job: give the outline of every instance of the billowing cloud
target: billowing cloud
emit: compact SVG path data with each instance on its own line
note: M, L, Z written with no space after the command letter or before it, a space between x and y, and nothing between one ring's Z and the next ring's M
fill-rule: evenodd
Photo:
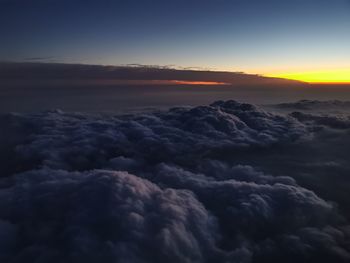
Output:
M12 260L16 262L40 261L45 262L163 262L188 262L201 261L210 256L221 255L214 246L217 230L215 220L195 198L192 192L184 190L162 189L146 180L124 172L100 171L92 171L83 173L44 169L37 171L30 171L13 177L9 186L2 188L1 192L2 200L0 205L2 222L1 228L7 235L1 237L8 239L7 250L2 257L4 261Z
M242 104L234 101L224 102L219 101L209 106L204 106L193 108L174 108L165 112L124 116L106 116L102 118L77 114L68 114L58 111L53 111L31 115L8 115L3 117L4 131L8 136L1 136L6 138L11 137L11 141L23 141L27 143L17 145L15 149L18 157L23 158L25 162L33 165L72 170L82 170L103 167L110 158L121 156L134 158L148 162L180 161L207 156L215 152L251 147L264 147L281 142L291 142L309 136L304 125L292 118L271 114L249 104Z
M191 108L175 108L165 111L120 116L67 113L57 110L34 114L10 114L1 116L0 140L4 146L1 151L0 208L0 259L5 262L250 262L348 262L350 258L350 226L341 198L301 179L309 171L318 172L312 175L323 183L324 164L336 173L341 168L347 170L344 160L335 155L334 160L321 163L318 157L304 152L315 144L322 148L321 138L332 138L331 133L347 135L345 127L334 125L325 133L318 125L332 126L318 115L300 113L281 115L268 112L253 105L231 101L219 101L210 105Z
M297 110L319 110L340 109L338 110L350 109L350 102L348 101L344 101L336 100L328 101L308 100L301 100L297 102L286 103L282 103L275 105L277 107L286 109Z
M294 112L290 115L302 122L308 122L315 125L319 125L337 129L349 129L350 127L350 120L349 116L346 117L338 116L320 115L310 114L299 112Z

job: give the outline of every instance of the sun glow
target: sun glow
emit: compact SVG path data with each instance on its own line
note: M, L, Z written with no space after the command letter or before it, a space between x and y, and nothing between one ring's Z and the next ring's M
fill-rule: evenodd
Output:
M208 81L192 81L176 80L170 80L170 83L182 85L229 85L229 83L222 82Z
M311 83L340 83L338 84L346 83L350 83L350 68L346 69L331 70L313 71L289 73L267 74L268 76L275 77L285 78L290 79L303 81Z

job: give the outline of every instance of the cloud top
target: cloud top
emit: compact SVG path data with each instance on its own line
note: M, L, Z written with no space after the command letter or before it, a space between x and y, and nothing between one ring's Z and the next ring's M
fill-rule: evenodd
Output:
M0 155L4 161L0 166L2 173L0 181L0 260L6 262L230 262L347 262L350 258L350 228L346 218L339 211L336 204L326 200L288 176L263 172L253 164L239 164L236 158L248 152L272 152L279 149L292 149L306 143L313 143L319 131L315 126L319 119L306 120L295 113L289 116L270 113L253 105L231 101L217 101L210 105L191 108L178 107L167 111L117 116L91 115L63 112L58 110L32 114L10 114L1 116L0 139L4 146ZM337 126L333 128L343 132L346 128Z

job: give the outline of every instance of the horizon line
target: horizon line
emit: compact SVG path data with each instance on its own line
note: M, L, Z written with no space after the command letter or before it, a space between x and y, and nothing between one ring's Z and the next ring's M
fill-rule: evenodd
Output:
M63 62L41 61L0 61L0 64L53 64L70 65L93 66L109 67L124 68L144 68L166 70L186 71L203 72L231 73L236 74L242 74L270 78L281 79L293 81L297 81L302 83L314 85L350 85L350 80L342 80L344 79L336 80L327 80L323 81L315 80L309 80L306 76L317 74L321 75L333 73L332 77L339 72L341 72L343 78L348 71L350 77L350 69L341 69L338 71L333 69L328 71L308 71L296 73L282 73L277 74L261 73L251 73L243 71L236 71L225 69L212 68L196 67L186 67L174 65L155 65L134 63L126 64L118 64L120 65L112 64L95 64L91 63L71 62ZM216 82L220 85L224 84L224 82ZM211 85L215 85L213 82ZM182 82L177 80L175 81Z

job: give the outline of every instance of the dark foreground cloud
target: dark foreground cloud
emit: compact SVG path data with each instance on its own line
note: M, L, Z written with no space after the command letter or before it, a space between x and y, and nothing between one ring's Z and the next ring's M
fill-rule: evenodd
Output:
M95 171L82 173L43 169L38 171L33 171L14 176L9 186L2 189L2 200L1 207L2 229L5 234L0 241L6 246L2 251L2 259L6 261L10 259L16 262L189 262L200 261L222 255L215 247L217 228L215 220L195 197L192 192L184 190L162 189L148 181L125 172Z
M336 134L347 138L347 126L336 125L317 116L299 117L301 113L287 116L270 113L253 105L229 101L219 101L210 105L192 108L174 108L164 112L118 116L88 115L62 112L58 110L35 114L10 114L1 116L0 138L1 142L0 217L0 259L4 262L348 262L350 258L350 226L341 202L338 207L336 195L327 195L317 187L310 187L299 177L307 171L317 171L315 159L302 152L310 148L323 136L331 137ZM338 171L335 167L348 168L338 155L329 164L334 174ZM299 163L293 171L287 167L289 162ZM298 158L304 158L302 166Z

